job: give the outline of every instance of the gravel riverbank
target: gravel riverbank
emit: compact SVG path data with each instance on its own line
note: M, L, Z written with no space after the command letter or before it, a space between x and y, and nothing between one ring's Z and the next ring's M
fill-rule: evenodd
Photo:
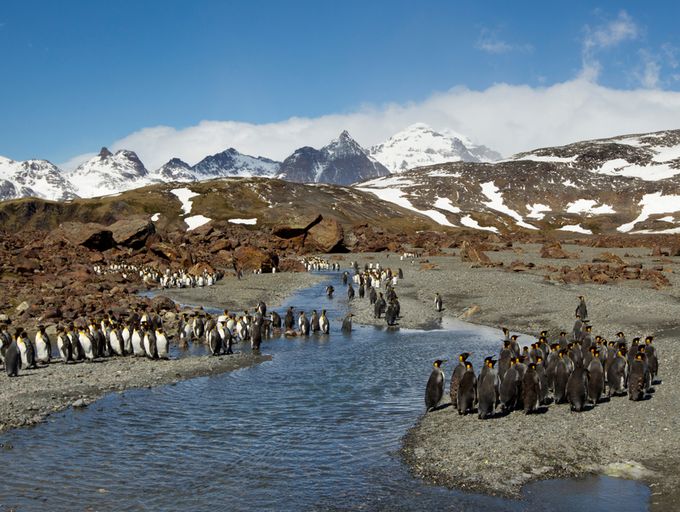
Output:
M664 272L672 286L656 290L647 282L627 281L613 285L561 285L544 279L539 269L519 273L506 270L509 262L518 259L517 251L487 253L494 262L504 262L503 268L475 268L456 256L430 257L425 265L403 261L394 255L373 254L356 257L362 267L364 262L380 262L383 267L402 268L406 277L396 287L401 305L400 327L431 328L454 317L497 328L505 325L514 332L535 335L545 328L553 335L561 330L571 330L578 295L585 295L594 332L612 340L616 331L623 330L628 337L653 334L660 357L660 383L651 400L631 403L626 397L615 398L584 413L571 413L567 405L550 405L546 413L527 416L519 412L485 421L478 420L476 416L459 416L453 408L445 407L423 416L404 438L402 454L414 473L433 483L492 494L518 496L521 486L533 480L557 477L576 477L592 473L603 473L641 479L652 485L652 509L664 510L679 497L679 477L677 448L680 444L677 407L680 402L680 351L677 342L676 320L680 311L680 268L677 257L663 262ZM520 260L538 265L572 265L589 261L603 250L577 246L564 246L579 257L568 261L540 259L537 246L522 246ZM660 264L658 258L648 257L649 249L606 249L646 267ZM385 326L384 320L375 320L367 299L354 299L355 322ZM436 313L433 304L435 291L443 296L444 312ZM466 347L455 346L450 354L441 355L454 360ZM444 401L448 402L448 382L452 369L449 365L445 370L447 382ZM423 391L431 368L423 368Z

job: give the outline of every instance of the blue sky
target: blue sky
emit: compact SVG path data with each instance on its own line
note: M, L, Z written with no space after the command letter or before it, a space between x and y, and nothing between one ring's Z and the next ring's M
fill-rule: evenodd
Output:
M469 106L499 83L511 86L508 101L525 89L533 93L586 79L594 94L641 91L650 102L649 91L665 92L664 100L674 105L680 85L680 37L675 25L680 12L677 2L626 2L597 4L581 2L328 1L245 1L241 2L119 1L113 2L4 0L0 5L0 107L0 154L16 159L45 158L60 163L106 146L117 147L126 142L155 163L172 155L173 145L187 160L197 156L177 144L177 129L190 145L199 136L210 140L204 151L232 146L278 158L296 146L322 143L322 139L300 140L307 132L290 128L290 118L327 121L333 115L337 126L327 126L329 134L353 123L348 116L371 111L382 122L361 135L366 145L398 128L396 119L385 121L391 108L408 109L464 89ZM485 139L485 130L473 123L476 110L471 106L466 116L406 115L404 121L422 120L446 128L468 131L478 141L507 151L543 139L527 136L506 147L501 133ZM150 139L134 135L161 126L175 138L163 147L156 131ZM205 132L205 121L237 122L231 131ZM274 124L279 132L271 142L259 127ZM615 129L620 120L614 118L593 134ZM640 130L655 129L651 120L641 119ZM258 143L237 135L246 127ZM575 136L592 134L586 130L567 130ZM662 118L657 129L669 127L670 120ZM633 111L628 126L637 127Z

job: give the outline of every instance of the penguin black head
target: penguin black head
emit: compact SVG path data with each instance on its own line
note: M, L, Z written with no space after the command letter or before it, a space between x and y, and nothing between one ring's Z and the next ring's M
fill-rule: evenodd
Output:
M544 330L540 332L540 336L542 337L546 337L548 333L548 331L546 330Z
M519 335L512 335L511 338L511 340L516 341L519 337Z
M654 336L647 336L645 339L645 343L648 344L652 343Z
M529 369L531 370L535 370L536 368L536 363L530 363L528 366Z
M621 331L620 331L616 333L616 336L619 337L623 337L624 335L625 334Z
M638 352L641 353L645 353L646 351L646 345L643 344L638 346Z
M560 345L558 343L554 343L550 345L551 351L557 351L559 349Z
M507 335L509 332L509 330L505 327L502 328L503 333Z
M639 343L641 338L639 337L635 337L634 339L633 337L632 343L637 344Z
M592 327L591 325L587 325L585 330L587 331L585 332L592 332Z
M568 334L564 331L561 331L560 334L561 337L563 337L567 335Z
M465 365L466 370L472 370L473 368L473 366L471 362L467 361L466 360Z
M544 359L540 356L537 356L536 361L536 363L541 363L543 360Z
M440 368L441 366L445 361L446 360L439 360L439 359L434 361L433 366L436 368Z
M487 358L486 358L485 362L487 367L491 369L493 369L494 368L497 361L495 360L491 357Z
M637 353L635 356L635 360L638 361L642 361L643 359L643 354L641 353Z
M471 354L466 352L459 354L459 361L464 362L468 359Z
M539 339L539 343L547 343L547 338L545 336L541 336Z
M511 344L510 341L506 340L503 343L504 348L510 348Z

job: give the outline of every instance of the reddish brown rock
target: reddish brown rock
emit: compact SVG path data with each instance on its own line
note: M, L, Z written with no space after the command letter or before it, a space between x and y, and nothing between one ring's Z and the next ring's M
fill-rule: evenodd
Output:
M153 222L146 218L140 217L131 218L120 220L107 227L112 233L114 241L119 245L135 249L138 249L144 246L149 236L155 233L155 226Z
M559 242L555 241L556 242L548 242L543 245L541 249L540 254L541 258L560 259L567 259L573 257L563 249Z
M611 263L619 265L626 265L626 263L623 259L616 255L610 252L603 252L599 254L593 259L593 263Z
M80 245L92 249L102 251L109 249L114 245L113 233L107 228L99 224L93 223L66 222L59 227L58 233L64 236L72 245Z
M466 261L478 264L485 265L493 265L493 264L489 257L482 251L478 245L470 242L466 240L461 245L460 256L462 261Z
M334 219L322 218L321 221L313 226L308 230L306 242L311 243L318 251L326 253L337 252L346 252L347 250L344 245L344 232L342 226Z
M180 255L176 248L172 244L164 242L152 244L149 248L152 253L166 260L171 261L176 261L180 259Z
M233 258L238 269L244 271L261 270L264 272L270 272L273 267L278 265L278 257L271 253L267 253L261 250L251 246L241 246L236 249L233 254Z

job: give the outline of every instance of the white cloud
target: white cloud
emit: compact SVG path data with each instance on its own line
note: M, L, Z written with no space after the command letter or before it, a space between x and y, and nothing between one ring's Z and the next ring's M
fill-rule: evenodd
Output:
M641 69L636 71L634 74L642 86L646 88L657 88L660 83L661 67L656 56L646 50L640 50L639 54L641 58Z
M522 85L497 84L484 90L476 90L460 87L436 94L421 102L370 107L348 114L336 114L313 118L292 118L276 123L254 124L231 121L203 121L196 125L181 129L165 126L150 127L134 132L108 146L113 150L124 148L134 150L149 169L155 169L174 156L194 164L207 155L233 147L244 153L281 160L303 145L322 147L346 128L364 147L381 142L403 128L416 122L424 122L436 129L448 128L463 134L508 156L516 152L593 138L666 129L680 128L680 92L647 89L621 90L605 87L582 77L547 87L533 87ZM71 162L83 159L75 156Z
M586 25L585 29L585 35L582 44L582 52L583 68L581 72L582 77L593 81L598 75L601 68L601 64L596 57L597 53L604 49L611 48L624 42L637 39L640 35L641 30L631 17L626 11L620 11L616 18L596 27Z

